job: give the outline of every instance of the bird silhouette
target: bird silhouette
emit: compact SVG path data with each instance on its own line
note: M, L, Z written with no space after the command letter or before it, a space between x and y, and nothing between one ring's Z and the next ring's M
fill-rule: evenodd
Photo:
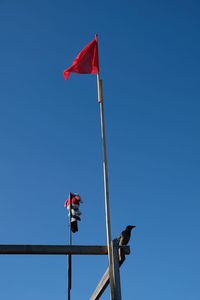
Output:
M132 229L136 227L137 226L128 225L125 230L122 231L117 239L119 244L119 246L123 246L127 245L130 239L131 235L131 233Z

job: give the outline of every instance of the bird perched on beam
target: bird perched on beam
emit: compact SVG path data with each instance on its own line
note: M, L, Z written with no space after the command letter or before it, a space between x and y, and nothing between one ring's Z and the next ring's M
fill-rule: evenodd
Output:
M127 245L130 239L131 235L131 233L132 229L136 227L137 226L128 225L130 226L127 226L125 230L122 231L120 235L117 239L119 244L119 246L123 246Z

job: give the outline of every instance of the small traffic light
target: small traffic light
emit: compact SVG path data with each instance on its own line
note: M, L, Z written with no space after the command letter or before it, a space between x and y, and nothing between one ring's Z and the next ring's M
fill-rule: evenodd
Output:
M78 225L77 221L81 221L81 219L80 217L81 213L79 209L80 203L82 202L81 197L77 194L70 193L68 198L65 202L65 206L68 210L68 215L70 218L70 196L71 198L71 231L74 233L78 231Z

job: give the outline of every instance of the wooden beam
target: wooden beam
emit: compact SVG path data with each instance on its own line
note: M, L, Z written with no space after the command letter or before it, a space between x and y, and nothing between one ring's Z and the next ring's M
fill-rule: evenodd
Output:
M104 274L98 284L95 290L90 298L90 300L96 300L100 299L100 298L106 289L110 282L109 272L109 268L107 268L106 272ZM119 259L119 267L121 267L121 266L125 260L125 255L121 256L120 254ZM123 251L123 254L126 254L125 248L128 247L129 249L128 255L129 253L130 255L130 247L128 246L122 246L124 247L120 247L120 252Z
M109 284L110 280L109 275L109 268L107 268L106 272L104 274L98 284L95 290L90 298L90 300L96 300L100 299L101 295L102 295Z
M88 245L90 246L82 245L14 245L8 244L10 245L0 245L0 255L4 254L5 255L66 255L70 254L75 255L108 255L107 246L94 246ZM125 246L127 247L124 247L125 254L129 254L130 250L129 246Z
M114 299L117 300L121 300L121 289L120 278L119 255L119 249L118 240L116 239L112 241L112 250L113 262L113 266L114 284Z
M90 300L96 300L100 299L100 298L106 289L110 282L109 273L109 268L107 268L106 272L104 274L98 284L95 290L90 298ZM119 264L120 268L123 263L124 261L124 259L122 263L121 261Z

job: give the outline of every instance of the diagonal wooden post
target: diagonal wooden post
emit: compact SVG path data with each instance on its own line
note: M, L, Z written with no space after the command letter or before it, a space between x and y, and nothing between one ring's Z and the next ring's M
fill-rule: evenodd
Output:
M115 296L115 300L120 300L121 298L120 276L120 272L119 269L124 262L125 260L125 255L126 253L124 247L123 250L120 246L120 249L116 240L112 240L113 256L114 276ZM110 282L109 272L109 268L108 267L106 271L104 274L98 284L91 297L90 296L90 300L96 300L100 299L100 298L106 289ZM124 253L123 257L120 255L118 254L122 251Z

